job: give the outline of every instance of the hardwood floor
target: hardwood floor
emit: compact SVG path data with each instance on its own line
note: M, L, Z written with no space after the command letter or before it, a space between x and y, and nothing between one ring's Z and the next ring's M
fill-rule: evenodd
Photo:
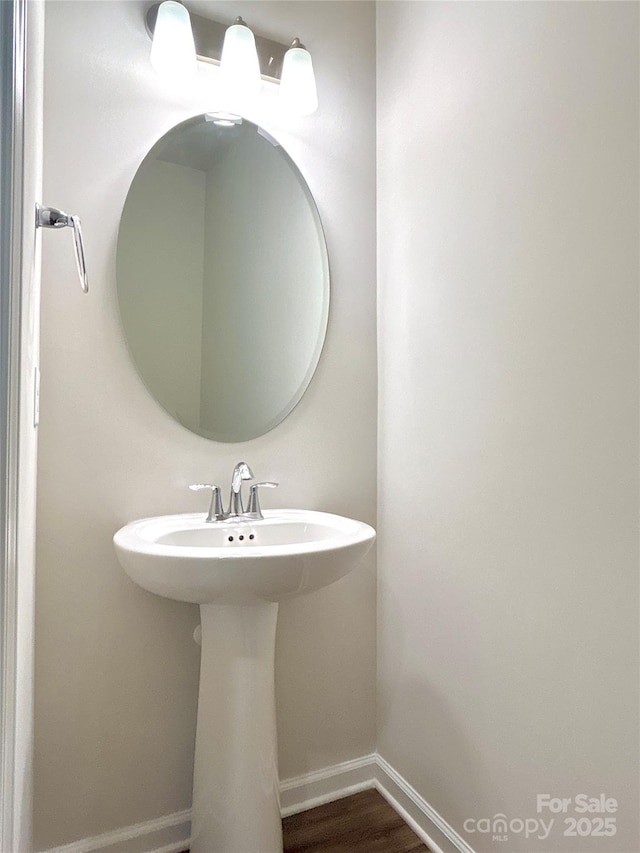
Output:
M419 853L428 853L428 849L377 791L369 790L283 819L284 853Z

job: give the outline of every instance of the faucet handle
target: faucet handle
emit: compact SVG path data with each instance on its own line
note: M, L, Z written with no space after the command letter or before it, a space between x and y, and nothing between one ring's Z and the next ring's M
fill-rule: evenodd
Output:
M212 492L210 505L206 520L206 522L211 522L215 520L221 520L223 517L223 510L220 486L211 484L192 484L188 486L191 491L210 490Z
M275 488L279 484L275 482L265 481L253 484L250 488L250 493L247 514L255 518L259 519L263 518L259 500L258 490L260 487Z

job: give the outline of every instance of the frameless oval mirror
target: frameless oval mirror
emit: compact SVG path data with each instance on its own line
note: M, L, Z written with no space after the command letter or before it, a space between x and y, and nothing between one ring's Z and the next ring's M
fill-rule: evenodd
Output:
M118 301L125 334L134 364L151 394L175 418L194 433L219 441L236 442L254 438L272 429L290 413L304 393L317 366L326 331L329 303L329 278L327 249L317 209L305 180L290 157L264 130L245 120L225 127L215 123L214 116L202 115L177 125L157 142L140 165L127 196L120 223L117 250Z

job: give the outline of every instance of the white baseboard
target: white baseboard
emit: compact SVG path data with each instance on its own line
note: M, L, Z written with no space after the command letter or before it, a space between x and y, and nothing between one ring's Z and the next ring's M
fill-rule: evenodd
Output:
M377 775L375 787L413 830L434 853L476 853L473 849L441 815L381 756L377 753L376 758Z
M375 787L376 755L371 754L360 758L335 765L316 771L281 781L280 790L281 812L283 818L350 795L357 792Z
M468 843L415 790L380 754L373 753L363 757L283 780L280 788L282 817L289 816L367 789L376 788L433 853L475 853ZM189 847L191 810L185 810L165 817L141 823L45 851L45 853L92 853L97 850L106 853L179 853Z
M96 850L104 853L179 853L189 848L191 811L185 810L161 818L155 819L74 842L48 850L45 853L91 853Z

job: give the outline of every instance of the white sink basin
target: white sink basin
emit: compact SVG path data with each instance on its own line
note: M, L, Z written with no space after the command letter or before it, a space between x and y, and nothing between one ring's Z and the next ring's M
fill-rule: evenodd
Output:
M370 548L375 538L375 530L367 524L337 515L321 512L289 509L265 511L263 520L206 523L203 514L184 514L142 519L126 525L115 534L114 543L119 561L131 579L145 589L161 596L193 603L244 604L279 601L319 589L343 577Z

